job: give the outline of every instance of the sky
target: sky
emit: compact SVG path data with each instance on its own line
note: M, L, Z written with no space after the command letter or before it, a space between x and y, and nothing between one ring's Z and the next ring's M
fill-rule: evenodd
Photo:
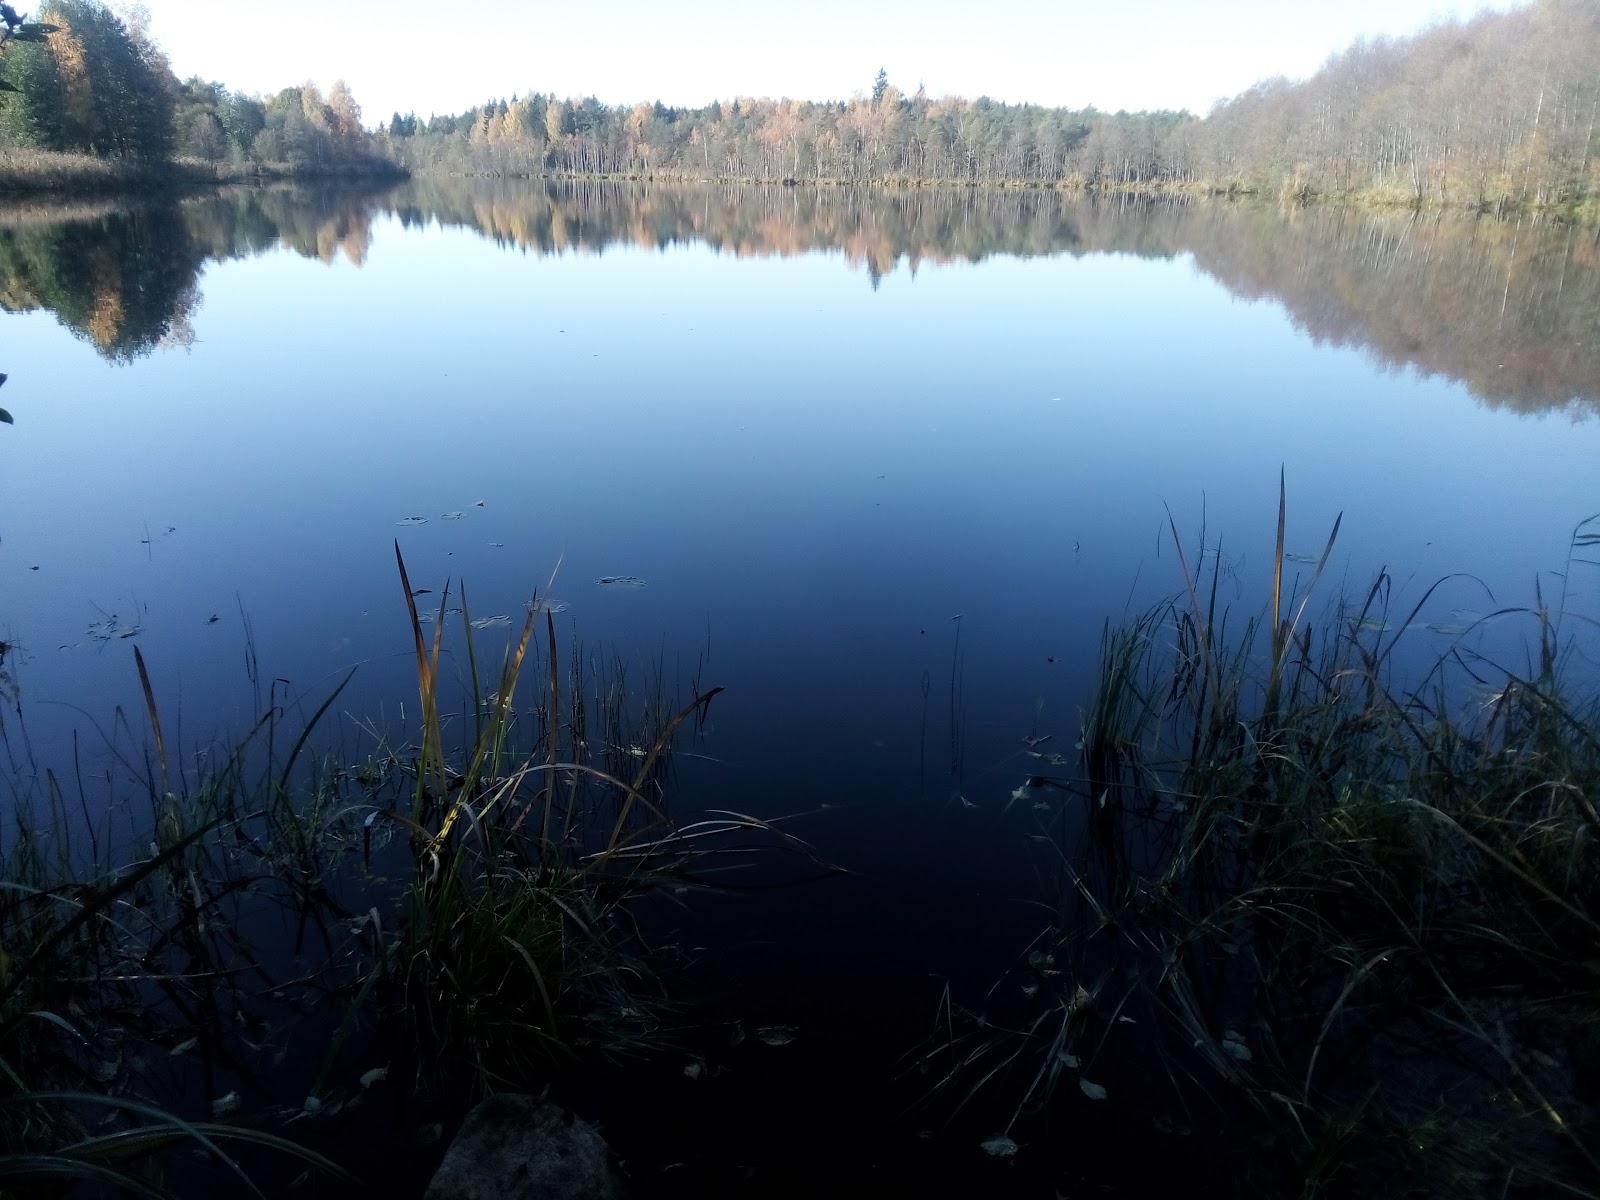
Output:
M153 36L164 46L179 77L200 75L246 92L268 92L310 79L324 86L345 78L371 123L397 111L456 113L488 99L532 92L596 96L610 105L652 100L688 107L742 95L841 100L867 89L880 66L907 93L922 84L931 96L958 95L1101 109L1184 108L1203 114L1216 101L1271 75L1304 77L1359 36L1410 34L1437 19L1469 15L1486 6L1481 0L1036 0L822 0L780 6L755 0L591 0L587 4L484 0L463 6L409 0L144 0Z

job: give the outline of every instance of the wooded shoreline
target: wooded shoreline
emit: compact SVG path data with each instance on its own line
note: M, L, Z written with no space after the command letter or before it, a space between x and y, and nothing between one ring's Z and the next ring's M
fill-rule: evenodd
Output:
M0 149L0 195L79 197L134 196L177 190L188 191L214 186L263 185L285 182L441 178L623 183L913 191L929 190L1036 191L1078 195L1199 198L1304 207L1319 206L1507 216L1542 216L1588 224L1600 223L1600 197L1588 195L1558 199L1421 195L1398 189L1367 188L1338 191L1283 187L1274 192L1238 183L1194 180L1092 181L1081 177L1050 181L1005 178L961 180L894 175L868 179L771 177L743 174L717 175L666 170L609 172L456 170L412 170L380 156L322 167L270 162L209 162L187 159L153 163L56 152Z

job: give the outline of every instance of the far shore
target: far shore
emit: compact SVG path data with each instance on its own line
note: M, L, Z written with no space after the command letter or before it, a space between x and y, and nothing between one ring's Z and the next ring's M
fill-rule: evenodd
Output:
M981 189L1054 192L1111 197L1180 197L1273 202L1286 207L1318 206L1504 216L1541 216L1600 225L1600 196L1588 195L1557 200L1510 196L1460 196L1395 189L1322 190L1290 183L1274 188L1239 182L1168 180L1092 182L1078 176L1043 181L1005 178L929 179L898 175L858 178L715 175L676 171L588 173L542 169L458 170L402 165L382 156L310 166L271 162L208 162L192 158L152 163L79 154L0 149L0 197L108 197L220 186L355 179L370 180L439 177L525 180L873 189L892 192L931 189Z

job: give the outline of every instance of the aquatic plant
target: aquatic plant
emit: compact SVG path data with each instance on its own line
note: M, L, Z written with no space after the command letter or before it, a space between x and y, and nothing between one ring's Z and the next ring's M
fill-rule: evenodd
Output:
M536 597L492 676L479 660L483 630L460 595L464 677L454 681L441 666L448 584L428 635L396 546L415 652L421 714L413 733L361 721L352 731L324 727L348 677L297 727L285 715L299 705L273 682L261 721L238 741L175 757L141 651L133 652L147 711L142 733L118 710L88 770L78 756L68 772L37 763L22 720L0 724L11 792L9 828L0 830L0 1121L0 1191L30 1179L113 1181L134 1195L163 1195L164 1150L187 1139L233 1176L230 1192L254 1187L227 1144L286 1151L325 1171L338 1168L259 1126L336 1115L385 1078L449 1103L504 1086L538 1087L580 1062L659 1049L665 1001L630 907L647 893L712 885L723 866L775 848L805 854L804 846L766 823L728 812L674 821L664 798L675 738L704 715L719 688L674 706L660 681L641 706L619 670L601 670L575 650L564 670L550 604ZM198 1093L212 1120L198 1121L176 1097Z
M1511 670L1478 654L1463 637L1405 684L1395 654L1436 589L1401 620L1390 621L1388 579L1315 621L1308 604L1334 544L1331 536L1304 593L1286 592L1282 489L1274 572L1265 614L1239 624L1219 595L1217 556L1208 578L1190 569L1174 529L1184 581L1183 595L1104 631L1098 680L1082 717L1077 773L1030 775L1018 790L1049 813L1035 839L1055 916L996 987L981 1018L946 1001L922 1066L958 1108L983 1092L1010 1095L1006 1140L1040 1114L1117 1098L1118 1080L1167 1099L1153 1115L1157 1136L1180 1136L1212 1123L1240 1148L1233 1188L1258 1194L1600 1195L1600 861L1600 700L1579 690L1571 636L1585 619L1566 610L1567 593L1490 615L1532 622L1528 662ZM1600 543L1600 520L1576 529L1564 581Z

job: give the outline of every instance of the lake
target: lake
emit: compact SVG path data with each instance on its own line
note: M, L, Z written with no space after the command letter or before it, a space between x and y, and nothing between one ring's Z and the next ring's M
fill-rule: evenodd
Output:
M1565 567L1573 528L1600 508L1600 230L1546 222L962 189L903 191L421 179L394 190L244 189L166 202L0 205L1 366L12 425L0 431L0 626L37 770L80 753L103 766L115 709L143 719L131 645L142 649L173 738L187 748L240 733L285 688L309 712L355 667L336 705L351 746L363 722L403 729L416 693L411 637L393 554L398 540L414 587L467 586L472 615L513 617L479 644L503 646L534 590L560 604L560 637L685 697L692 682L725 688L677 775L675 803L780 818L850 876L705 907L684 920L711 962L706 1001L722 1020L793 1024L813 1044L803 1065L751 1092L784 1120L750 1116L740 1136L762 1163L858 1145L878 1084L930 1026L945 981L974 1006L1037 925L1022 847L1035 815L1009 802L1037 745L1071 755L1105 625L1184 587L1171 532L1221 548L1225 600L1252 615L1267 603L1282 471L1292 555L1318 557L1338 516L1343 521L1316 604L1390 573L1397 626L1438 579L1397 663L1425 663L1455 634L1427 628L1527 603ZM1525 632L1504 619L1473 632L1474 647L1507 653ZM1595 574L1572 573L1569 605L1600 614Z

